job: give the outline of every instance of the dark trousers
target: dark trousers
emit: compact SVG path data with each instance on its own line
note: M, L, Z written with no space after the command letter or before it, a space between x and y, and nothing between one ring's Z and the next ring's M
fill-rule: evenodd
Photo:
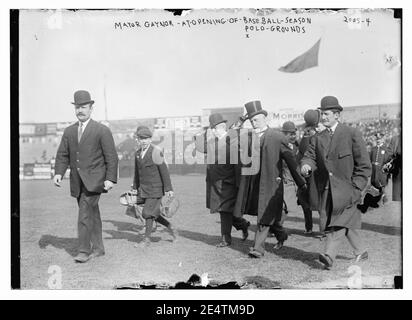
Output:
M311 231L313 228L312 211L310 208L306 208L302 207L304 215L305 223L305 230L307 231Z
M100 197L100 193L93 193L86 190L82 183L80 196L77 199L79 208L78 225L78 232L79 252L87 254L91 254L91 250L104 253L104 248L102 236L102 223L98 203Z
M238 217L234 217L232 213L230 212L220 212L221 228L221 233L222 237L226 242L231 243L232 237L231 239L231 235L232 225L237 230L243 230L247 229L249 224L247 220L243 218Z
M283 222L284 221L280 220L279 221L275 221L272 225L263 225L259 223L258 224L256 234L255 233L254 249L259 252L264 253L265 251L264 247L265 241L268 235L269 231L275 234L277 241L282 243L287 240L288 236L287 232L286 231L283 227Z
M152 232L153 226L153 222L154 220L159 223L163 225L168 228L170 228L171 225L170 222L163 217L161 216L157 217L159 218L153 219L155 218L150 218L146 219L145 236L145 238L148 238Z

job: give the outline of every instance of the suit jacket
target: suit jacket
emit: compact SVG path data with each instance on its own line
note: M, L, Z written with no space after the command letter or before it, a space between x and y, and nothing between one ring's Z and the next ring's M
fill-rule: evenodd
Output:
M238 136L236 130L229 130L226 136L220 140L216 138L208 138L206 132L195 137L195 146L197 151L207 154L206 161L207 161L206 178L206 206L211 213L222 212L233 212L238 190L238 178L239 172L237 162L231 163L231 155L237 157L233 159L238 160Z
M138 150L135 155L135 170L133 188L140 190L140 196L145 199L150 198L161 198L167 192L173 190L170 177L169 172L162 153L160 149L154 145L150 145L143 159L141 156L142 151Z
M329 217L327 226L331 227L333 226L357 229L361 229L361 215L355 204L360 202L361 194L367 185L368 179L371 175L371 164L365 143L359 130L347 126L342 124L338 124L332 138L329 134L327 130L317 134L308 147L302 160L302 165L309 164L312 168L319 194L326 198L330 189L332 200L332 209ZM325 202L320 200L320 204Z
M118 167L118 158L112 134L109 128L91 119L82 134L80 142L78 142L78 129L79 123L77 122L65 129L56 155L55 174L59 174L63 176L70 165L70 188L72 196L77 198L80 194L82 181L87 191L98 193L106 192L104 189L104 181L107 180L117 183Z
M258 215L258 223L265 225L270 225L281 219L283 204L283 182L282 173L283 161L284 159L296 184L300 187L305 184L305 180L300 176L294 152L288 147L287 139L284 135L272 128L268 128L260 139L260 169L258 175L241 175L238 195L234 211L234 215L239 217L245 214Z

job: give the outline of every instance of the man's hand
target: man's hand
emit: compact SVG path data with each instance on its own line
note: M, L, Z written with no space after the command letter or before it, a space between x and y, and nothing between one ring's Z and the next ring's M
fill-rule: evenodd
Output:
M384 164L382 168L382 171L385 173L389 173L392 168L392 162L387 162L389 163Z
M174 193L173 191L167 191L169 192L165 192L165 195L169 197L173 197Z
M312 171L312 169L309 164L304 164L301 168L301 172L304 177L309 177Z
M104 181L104 188L107 192L108 191L113 188L114 183L108 180Z
M62 176L60 174L56 174L53 179L55 186L60 187L61 187L60 182L61 184Z

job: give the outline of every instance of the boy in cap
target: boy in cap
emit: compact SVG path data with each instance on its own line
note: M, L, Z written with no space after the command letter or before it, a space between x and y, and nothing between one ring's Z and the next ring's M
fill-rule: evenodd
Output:
M173 190L169 173L168 168L164 160L163 154L159 148L151 143L152 133L148 127L144 126L139 126L136 131L135 136L139 146L135 156L135 170L133 188L139 191L139 196L145 200L142 215L146 222L145 234L143 241L144 246L150 245L150 237L153 227L154 220L167 228L175 241L177 237L177 232L173 227L170 222L165 219L161 214L160 210L161 200L164 195L173 196Z

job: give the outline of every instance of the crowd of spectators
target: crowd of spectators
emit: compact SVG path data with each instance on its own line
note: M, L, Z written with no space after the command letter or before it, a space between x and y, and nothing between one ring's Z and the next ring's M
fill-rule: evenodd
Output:
M358 121L360 122L347 123L349 126L357 128L361 131L367 145L367 146L372 147L376 146L376 139L377 141L376 134L381 132L385 138L385 144L388 145L393 136L400 134L400 120L381 119L377 120L365 122Z

